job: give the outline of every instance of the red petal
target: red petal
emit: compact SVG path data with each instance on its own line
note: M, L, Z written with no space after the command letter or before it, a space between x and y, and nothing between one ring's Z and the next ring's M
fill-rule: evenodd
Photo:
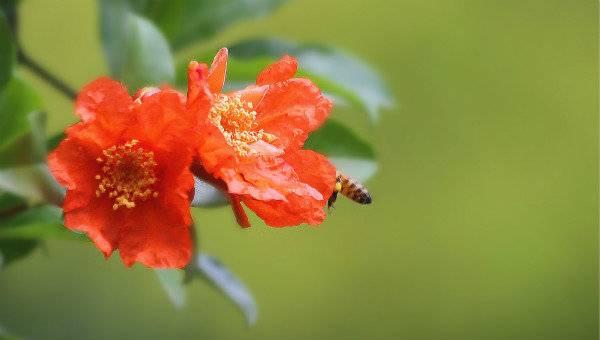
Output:
M98 120L106 124L110 124L116 120L128 119L127 114L132 103L132 99L129 95L126 88L120 83L107 77L102 77L86 85L81 91L76 99L75 110L76 114L80 117L83 122Z
M283 57L276 62L266 67L258 76L256 82L257 85L263 85L272 84L277 82L281 82L289 79L293 77L297 70L298 64L296 59L288 55L284 55Z
M189 225L182 220L178 213L171 210L166 206L149 201L147 206L141 205L125 213L131 213L126 219L128 223L122 227L119 243L119 252L123 261L128 267L139 261L150 268L181 268L188 264L192 253L192 244Z
M188 81L187 108L191 115L196 117L196 123L201 123L205 121L212 104L212 97L208 84L208 67L204 64L200 64L194 61L191 61L188 67Z
M239 162L235 168L222 168L218 175L227 183L229 193L240 195L247 195L259 200L285 200L289 194L312 197L319 200L323 199L322 195L314 188L307 184L299 181L298 177L293 168L280 157L253 157Z
M327 200L331 195L335 186L336 176L336 168L325 156L311 150L298 150L295 152L288 152L284 157L286 161L293 167L300 180L319 191L323 197L322 201L322 206L323 208Z
M232 96L239 96L242 101L248 103L252 103L253 107L257 107L259 105L268 89L268 86L259 86L251 85L241 90L232 92L227 95Z
M326 157L313 151L307 150L297 150L299 151L287 153L284 157L288 165L294 168L300 182L318 190L321 196L320 198L308 195L299 195L296 193L290 193L286 195L285 201L265 200L260 200L247 196L243 196L243 202L269 225L274 227L293 226L305 223L313 225L322 223L325 218L324 208L327 200L331 195L335 184L336 172L335 168Z
M179 93L172 91L161 91L151 96L146 97L142 103L135 108L135 123L130 126L125 134L125 138L132 139L136 139L153 144L160 144L161 140L176 138L186 140L191 146L194 136L190 134L194 127L192 119L181 100Z
M273 144L281 148L296 147L301 147L310 132L318 128L328 116L333 106L332 102L322 95L318 87L308 80L296 78L271 85L260 103L256 108L259 127L279 138Z
M326 216L320 201L308 197L291 194L287 197L287 201L262 201L253 199L247 196L243 198L243 202L261 218L268 226L274 227L297 226L306 223L312 225L317 225L323 222Z
M208 123L201 126L200 129L201 133L199 137L198 144L197 153L205 170L211 174L215 174L219 169L219 168L235 162L236 153L232 147L228 145L220 131L215 126L210 123Z
M160 92L162 90L156 87L144 87L137 90L133 97L134 101L138 102L139 100L140 104L146 97L149 97Z
M160 177L156 185L156 189L159 193L158 197L151 200L161 203L162 209L169 210L173 217L177 217L178 223L185 225L191 224L190 206L190 193L192 193L194 184L193 176L189 169L192 158L192 151L186 143L180 138L169 142L170 144L168 149L156 149L155 158L158 164Z
M120 228L122 221L112 208L112 201L105 199L97 199L94 197L92 202L81 208L65 212L64 221L65 226L74 231L86 233L88 236L103 253L106 257L110 256L117 247L120 233Z
M228 54L227 48L221 48L215 56L211 65L208 76L208 82L211 92L216 93L221 93L225 80L226 74Z
M69 211L86 205L95 194L96 187L94 179L99 170L95 159L97 155L75 140L71 138L65 138L59 145L48 157L48 163L50 171L60 184L68 189L67 195L63 204L64 211Z

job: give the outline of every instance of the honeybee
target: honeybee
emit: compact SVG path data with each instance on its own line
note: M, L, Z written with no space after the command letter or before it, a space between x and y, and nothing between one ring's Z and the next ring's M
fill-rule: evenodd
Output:
M362 204L370 204L372 200L371 196L368 191L364 186L353 179L338 171L336 175L336 182L334 190L328 201L328 208L332 208L335 202L336 202L338 193L340 193L355 202Z

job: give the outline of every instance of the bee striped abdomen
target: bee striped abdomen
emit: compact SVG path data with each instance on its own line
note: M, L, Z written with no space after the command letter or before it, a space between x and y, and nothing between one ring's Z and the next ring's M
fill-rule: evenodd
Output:
M362 185L344 174L338 173L336 180L336 187L333 194L329 200L329 204L330 208L335 202L337 198L337 194L340 193L350 199L360 204L369 204L373 201L367 189Z
M363 204L369 204L372 200L370 195L367 189L362 185L351 178L342 174L337 177L341 183L341 194L358 203Z

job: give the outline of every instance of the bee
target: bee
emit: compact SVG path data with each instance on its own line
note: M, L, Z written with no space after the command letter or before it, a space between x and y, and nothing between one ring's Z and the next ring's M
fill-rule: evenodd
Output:
M333 206L336 201L338 193L339 193L360 204L370 204L372 200L371 196L368 191L364 186L353 179L340 172L337 172L336 177L336 181L335 188L333 192L328 201L328 208L334 207Z

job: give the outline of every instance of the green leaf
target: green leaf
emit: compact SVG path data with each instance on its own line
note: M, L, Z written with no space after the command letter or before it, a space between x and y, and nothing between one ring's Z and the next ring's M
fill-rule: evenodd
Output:
M164 83L173 83L175 73L173 59L168 43L158 28L149 20L133 12L126 1L118 0L104 0L100 2L101 16L101 34L104 50L109 66L112 75L125 83L133 91L144 86L157 85Z
M8 83L13 73L16 57L16 50L14 45L12 32L6 16L3 11L0 11L0 94Z
M365 181L374 175L377 169L377 165L374 151L370 145L346 126L334 120L328 119L320 129L310 134L309 138L306 142L304 147L327 155L340 171L360 181Z
M311 133L305 144L305 148L319 151L327 155L371 159L375 159L375 154L373 149L367 142L363 140L353 131L341 123L332 119L328 119L318 130Z
M321 86L322 90L330 93L334 96L339 96L354 105L360 104L359 108L366 110L373 121L377 121L380 109L392 107L393 99L388 89L381 78L375 70L357 58L341 51L321 45L314 44L300 45L276 39L256 39L242 42L233 46L229 49L232 57L238 59L270 58L274 61L284 54L294 55L299 60L300 75L306 75ZM255 70L255 76L259 70Z
M155 272L162 286L170 300L173 305L177 308L181 308L185 305L186 301L186 293L184 285L184 277L185 273L181 270L177 269L156 269Z
M47 138L46 143L46 148L49 152L55 149L65 137L65 136L64 132L60 132L56 134Z
M42 205L24 211L11 217L0 220L0 240L42 240L51 238L54 239L86 239L84 235L72 232L63 226L62 214L62 210L57 207L46 205Z
M239 279L217 259L211 256L204 254L198 254L192 262L186 269L189 275L200 275L227 296L231 301L235 303L244 316L248 325L251 326L256 323L258 316L258 309L254 299L251 293Z
M6 89L0 96L0 135L4 137L0 143L0 191L10 193L24 198L31 203L42 201L47 201L60 204L64 195L63 191L50 174L45 164L46 154L46 141L45 130L46 116L38 110L41 105L40 101L35 92L16 76L11 79Z
M0 1L0 8L4 13L8 20L9 24L10 24L12 16L16 16L17 7L18 7L20 0L4 0Z
M16 195L6 192L0 191L0 216L5 216L23 209L26 208L26 203L23 199Z
M12 166L28 164L43 159L43 155L45 151L45 147L41 145L40 140L43 136L45 127L45 116L39 112L41 105L41 101L35 92L24 82L20 78L15 76L11 79L4 92L0 94L0 135L2 138L0 141L0 168L4 168Z
M161 29L171 43L174 49L178 49L194 41L203 41L230 25L242 20L260 17L266 15L280 6L286 0L130 0L136 11L150 19Z
M30 203L45 202L49 202L59 206L61 205L64 198L64 189L60 186L49 172L47 165L42 163L10 168L0 169L0 190L17 195L25 199Z
M4 268L9 264L15 261L23 258L30 254L36 248L40 241L34 240L22 240L0 239L0 269Z
M41 242L47 239L88 240L85 235L76 233L69 230L63 226L61 209L53 206L43 205L15 213L7 217L0 219L0 268L31 253Z

